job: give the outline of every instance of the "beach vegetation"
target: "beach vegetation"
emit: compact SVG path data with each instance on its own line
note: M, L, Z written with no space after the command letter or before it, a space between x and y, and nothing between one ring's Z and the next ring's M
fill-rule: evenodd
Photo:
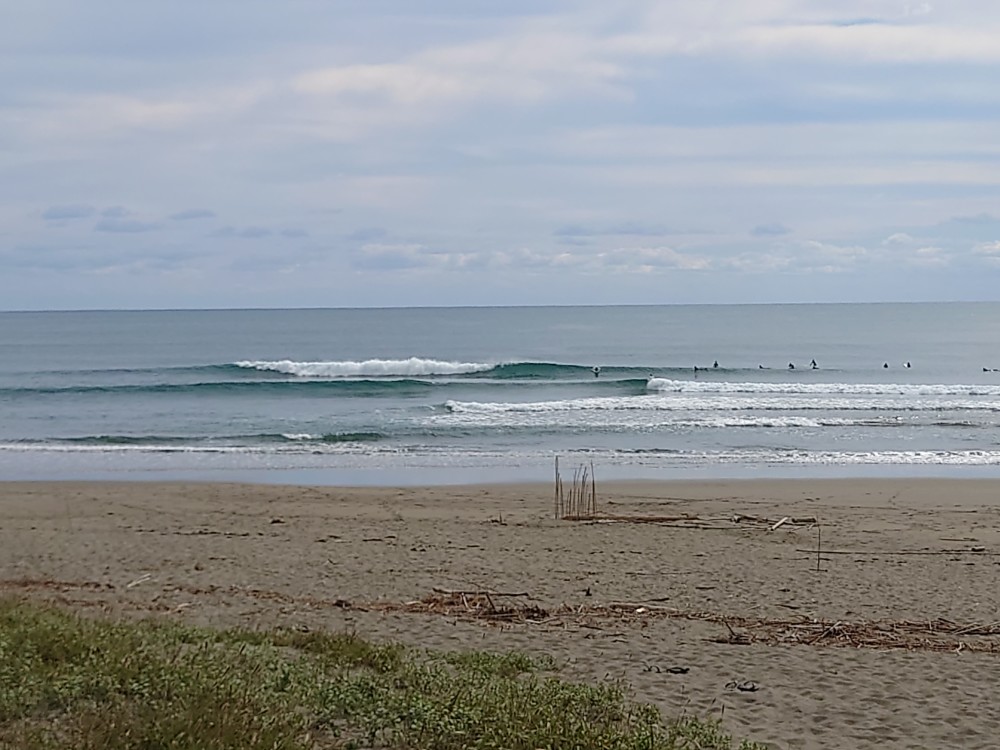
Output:
M717 750L734 746L716 722L687 717L665 722L656 708L632 701L621 683L581 684L561 679L553 661L520 654L442 653L371 643L352 633L199 629L165 621L117 622L90 618L22 600L0 598L0 747L30 750L297 750L396 748L411 750L606 748L613 750ZM741 750L763 747L744 741Z

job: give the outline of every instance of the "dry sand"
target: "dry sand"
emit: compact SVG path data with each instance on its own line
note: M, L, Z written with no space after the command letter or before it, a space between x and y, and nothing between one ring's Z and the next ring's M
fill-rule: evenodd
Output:
M164 616L202 625L344 629L424 647L511 649L550 653L578 679L624 679L637 699L658 705L669 715L681 712L719 716L729 732L784 748L1000 748L1000 714L994 690L1000 679L1000 609L1000 482L921 479L607 483L598 486L601 513L629 517L690 517L662 523L554 521L551 486L511 485L428 488L350 488L151 483L0 483L0 590L118 616ZM538 619L496 620L483 597L449 598L434 589L493 592L491 606L520 608ZM732 685L748 681L758 689L743 692ZM818 534L825 552L816 571ZM795 518L773 531L768 526L785 517ZM929 631L977 626L955 634Z

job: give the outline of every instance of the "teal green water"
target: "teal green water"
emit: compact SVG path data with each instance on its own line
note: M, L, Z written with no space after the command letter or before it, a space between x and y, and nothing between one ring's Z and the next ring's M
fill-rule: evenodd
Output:
M593 462L604 476L761 476L890 473L991 474L1000 463L1000 304L714 306L0 313L0 475L4 478L209 478L259 481L374 482L432 482L546 478L556 454L568 462Z

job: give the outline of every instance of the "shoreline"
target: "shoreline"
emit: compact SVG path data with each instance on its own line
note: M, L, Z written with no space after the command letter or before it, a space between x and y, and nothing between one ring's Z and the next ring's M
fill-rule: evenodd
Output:
M242 481L228 478L210 479L191 478L180 474L168 479L138 477L124 472L108 473L115 478L57 477L20 479L0 478L0 490L13 486L76 485L95 488L131 485L137 488L180 485L192 488L211 486L268 490L285 489L319 489L366 493L402 490L419 493L424 492L466 490L482 487L493 488L517 488L537 491L553 489L552 467L547 478L515 478L516 470L505 471L503 479L476 481L460 480L419 484L392 482L353 484L336 484L328 482ZM859 483L886 484L909 486L914 483L953 484L995 484L1000 501L1000 476L978 476L938 474L916 475L911 471L904 474L844 474L839 471L834 475L722 475L687 477L634 476L597 479L599 489L604 486L613 493L634 486L659 487L680 487L694 490L709 485L728 488L767 485L792 487L796 485L825 485L832 489L840 485L854 485ZM575 465L560 466L564 484L570 478L565 473ZM255 472L251 475L281 475L283 470Z
M999 619L1000 479L844 478L598 482L598 507L606 523L554 520L552 483L361 487L172 482L0 481L0 594L28 597L102 617L162 617L198 625L343 630L420 647L527 651L552 655L580 680L625 680L638 700L658 706L667 715L722 716L726 731L778 747L853 748L991 745L1000 717L990 686L1000 680L1000 638L983 629ZM494 608L511 608L512 618L487 618L481 592L490 591ZM748 680L760 689L744 693L726 686ZM538 620L525 615L528 605L546 614Z
M346 467L242 467L162 468L140 467L105 469L57 466L44 462L21 464L6 461L0 453L0 482L33 482L138 483L142 484L179 483L245 484L255 486L302 486L368 488L385 487L427 488L484 484L552 484L554 464L468 467L462 466ZM766 481L905 481L918 479L949 481L1000 481L1000 465L926 464L774 465L763 466L714 464L684 467L639 467L632 465L597 465L595 469L598 483L643 482L688 483ZM574 461L561 455L564 474L579 465L590 465L590 461Z

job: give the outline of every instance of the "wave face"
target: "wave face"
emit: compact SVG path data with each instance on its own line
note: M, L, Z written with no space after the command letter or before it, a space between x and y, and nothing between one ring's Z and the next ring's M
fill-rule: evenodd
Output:
M436 388L486 388L490 389L557 386L575 383L602 392L642 393L648 387L647 377L635 377L643 368L612 368L595 378L592 368L581 365L534 362L520 362L496 364L411 357L407 358L330 361L248 360L231 363L167 368L121 368L106 370L84 370L73 373L47 373L42 383L0 385L0 398L95 395L119 395L140 396L148 394L229 396L299 394L303 395L380 396L414 395Z
M361 361L242 361L234 363L236 368L288 375L303 378L349 378L374 377L383 378L461 376L509 381L525 380L534 382L580 380L598 385L613 381L647 382L650 368L629 366L602 367L579 364L525 361L498 363L459 361L447 361L415 357L402 359L372 359Z
M0 452L17 453L102 453L239 453L278 454L356 452L364 453L373 450L399 450L375 445L387 440L389 436L376 432L346 432L342 433L264 433L210 436L106 434L39 440L25 440L0 443Z
M359 378L336 380L250 380L141 384L99 385L79 385L59 387L28 387L0 388L0 398L55 396L69 397L93 395L124 396L165 395L204 395L217 397L257 395L261 396L298 394L304 396L328 394L350 396L404 395L425 392L435 387L436 383L412 378L382 379Z

